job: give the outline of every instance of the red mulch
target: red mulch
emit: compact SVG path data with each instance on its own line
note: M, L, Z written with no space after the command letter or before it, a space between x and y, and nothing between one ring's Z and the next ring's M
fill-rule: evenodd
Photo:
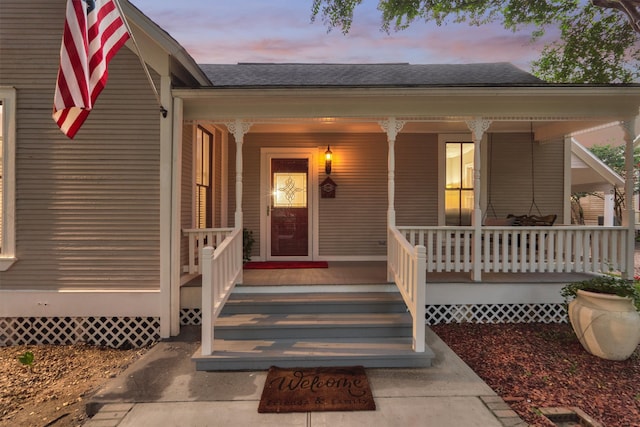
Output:
M607 361L588 354L582 347L568 324L477 324L466 323L436 325L431 327L443 341L468 364L471 368L527 422L533 426L555 426L536 412L538 407L573 406L578 407L608 427L622 426L627 427L640 426L640 348L626 361Z

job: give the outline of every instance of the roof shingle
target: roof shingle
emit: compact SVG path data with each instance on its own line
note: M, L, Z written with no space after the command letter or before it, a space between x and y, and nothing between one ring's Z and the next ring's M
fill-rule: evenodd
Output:
M201 68L213 83L214 87L316 87L320 86L357 87L464 86L493 86L534 85L545 84L542 80L518 68L511 63L497 63L455 64L434 64L416 65L405 63L367 64L335 64L281 63L201 64Z

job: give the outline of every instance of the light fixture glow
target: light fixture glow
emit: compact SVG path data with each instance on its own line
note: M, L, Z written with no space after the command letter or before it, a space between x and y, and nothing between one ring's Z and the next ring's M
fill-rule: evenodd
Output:
M332 152L329 145L328 144L326 152L325 153L325 172L327 175L331 174L332 166Z

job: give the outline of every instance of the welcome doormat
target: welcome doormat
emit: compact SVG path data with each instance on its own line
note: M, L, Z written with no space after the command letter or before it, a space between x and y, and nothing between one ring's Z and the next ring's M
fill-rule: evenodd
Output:
M257 412L263 413L311 412L318 411L356 411L375 410L376 407L363 366L341 367L297 368L285 369L272 366L269 370Z
M268 261L266 262L249 262L244 265L244 269L291 269L314 268L328 268L328 263L324 261Z

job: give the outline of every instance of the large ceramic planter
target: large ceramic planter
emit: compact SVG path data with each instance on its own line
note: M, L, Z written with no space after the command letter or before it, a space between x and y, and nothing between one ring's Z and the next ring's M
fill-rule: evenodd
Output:
M602 358L612 360L625 360L631 355L640 343L640 314L636 310L631 299L608 294L597 293L579 290L576 298L569 303L569 316L571 324L582 345L589 353Z

